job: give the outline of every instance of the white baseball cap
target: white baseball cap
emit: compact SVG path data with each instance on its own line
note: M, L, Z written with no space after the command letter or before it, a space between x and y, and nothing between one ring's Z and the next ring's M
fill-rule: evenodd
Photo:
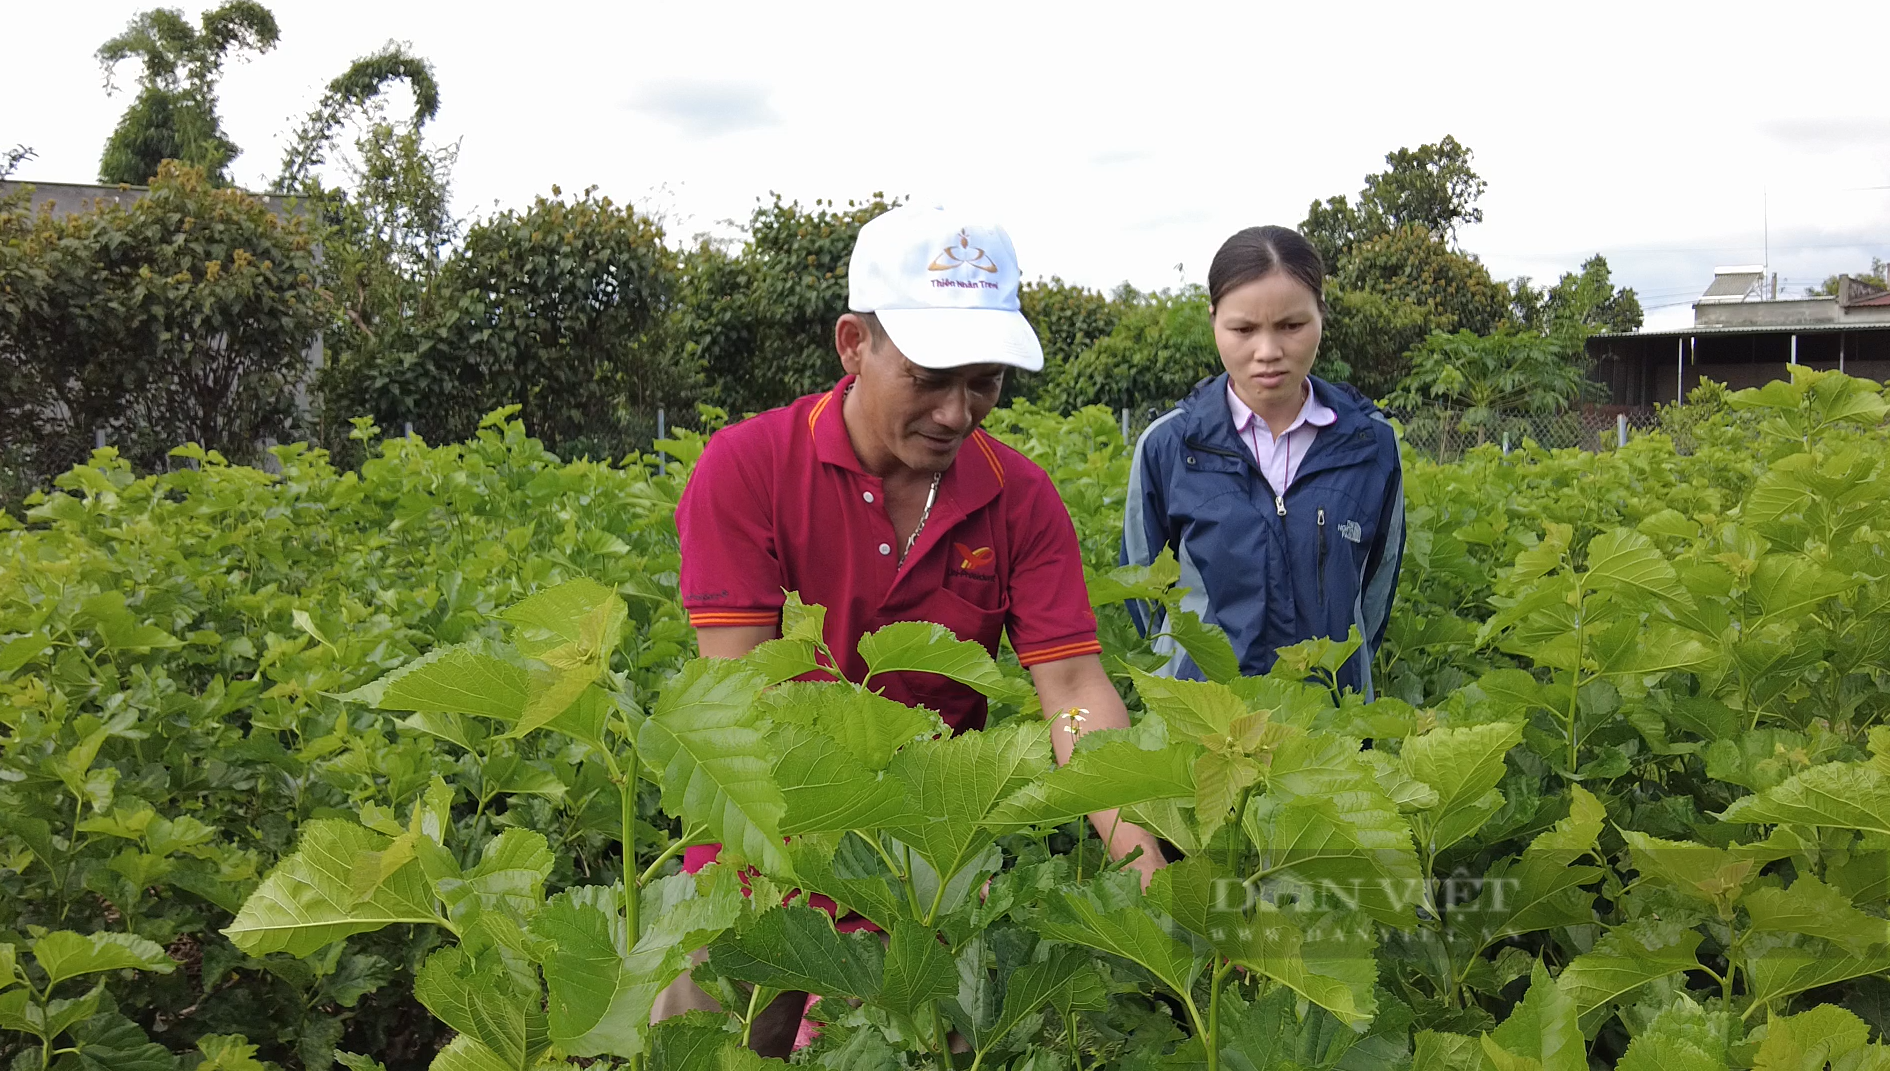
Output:
M1019 309L1020 275L1010 237L994 223L972 223L939 207L904 205L876 217L861 228L848 267L850 311L876 314L887 334L908 360L925 368L944 369L979 363L999 363L1034 372L1042 369L1044 356L1038 337Z

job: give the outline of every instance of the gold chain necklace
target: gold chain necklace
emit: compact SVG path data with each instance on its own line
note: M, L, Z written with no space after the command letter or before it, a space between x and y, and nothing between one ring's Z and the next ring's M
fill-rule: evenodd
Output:
M899 558L899 564L902 565L913 548L917 539L923 530L935 503L942 479L942 472L933 475L925 505L917 525L905 542Z

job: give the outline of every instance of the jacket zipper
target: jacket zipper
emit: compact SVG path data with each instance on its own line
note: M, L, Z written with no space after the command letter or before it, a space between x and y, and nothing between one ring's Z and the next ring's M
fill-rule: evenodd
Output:
M1270 482L1258 471L1257 466L1253 466L1251 456L1238 454L1205 446L1194 442L1186 442L1187 447L1206 453L1243 460L1253 467L1262 484L1272 496L1278 518L1284 518L1288 515L1283 498L1283 494L1274 491Z
M1317 556L1317 588L1322 607L1326 600L1326 570L1327 548L1326 513L1322 506L1317 512L1317 529L1318 533Z

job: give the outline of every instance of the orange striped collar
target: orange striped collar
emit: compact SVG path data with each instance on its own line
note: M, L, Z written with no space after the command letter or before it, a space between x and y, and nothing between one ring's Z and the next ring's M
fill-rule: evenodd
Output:
M941 497L954 503L962 515L966 515L995 499L1005 486L1004 447L980 429L974 431L960 450L941 485ZM843 412L844 396L857 377L849 375L838 382L833 389L814 398L806 411L806 425L819 461L865 476L870 476L859 462L847 432Z

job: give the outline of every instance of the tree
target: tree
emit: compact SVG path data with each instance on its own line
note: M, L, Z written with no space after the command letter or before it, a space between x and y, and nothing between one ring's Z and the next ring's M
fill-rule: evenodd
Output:
M1406 350L1430 333L1468 330L1482 335L1493 330L1509 316L1512 295L1476 258L1451 250L1422 226L1410 225L1358 242L1341 257L1328 288L1327 338L1321 352L1349 367L1351 382L1373 397L1391 389L1407 370Z
M786 404L795 398L830 386L842 374L833 346L833 323L847 310L847 264L860 226L899 203L877 192L868 199L848 202L844 209L832 200L816 200L810 210L774 194L772 202L758 205L747 226L748 240L734 253L704 241L684 259L685 278L680 287L672 329L684 363L700 365L706 382L706 400L735 413L754 412Z
M306 351L327 315L311 238L301 218L277 218L262 201L239 191L213 188L202 170L167 161L145 196L126 206L104 199L89 211L60 217L33 213L23 198L0 206L0 448L33 451L63 440L89 443L95 429L105 430L121 452L143 467L161 467L169 447L191 440L235 458L249 458L264 438L291 439L298 422L296 397L307 376Z
M1421 228L1433 238L1455 249L1461 226L1482 221L1482 210L1474 205L1488 185L1470 166L1472 151L1447 135L1438 143L1421 145L1417 149L1401 148L1385 155L1388 171L1367 175L1355 204L1341 195L1313 202L1300 229L1319 250L1330 272L1357 244L1411 227Z
M300 189L308 177L323 163L337 133L350 114L380 119L373 107L390 83L406 81L415 97L410 129L416 134L437 113L441 100L431 63L408 52L404 44L390 40L381 50L358 59L330 83L322 97L295 133L286 152L273 189L286 192Z
M1890 265L1881 259L1873 258L1869 270L1852 275L1852 280L1882 289L1890 289ZM1807 296L1838 296L1840 276L1833 275L1826 278L1818 287L1808 288Z
M177 9L157 8L136 16L123 33L107 41L96 53L105 73L107 93L112 92L115 67L126 59L140 60L139 93L106 143L100 166L100 180L109 183L145 184L156 174L162 161L173 158L201 169L214 185L228 184L228 165L240 151L223 133L217 114L216 85L226 59L234 51L266 52L276 45L280 34L272 12L253 0L233 0L200 16L201 29L192 28Z
M1055 380L1064 364L1074 359L1112 332L1121 318L1122 307L1102 292L1064 282L1059 276L1024 284L1020 288L1021 312L1031 324L1044 351L1044 368L1035 374L1012 371L1006 375L1004 401L1015 397L1035 398L1044 385Z
M1579 272L1566 272L1552 287L1536 290L1527 278L1519 278L1512 283L1512 318L1520 325L1547 334L1577 334L1584 339L1592 333L1623 333L1638 330L1645 316L1633 288L1614 288L1609 267L1604 256L1597 254L1582 263Z
M487 411L517 403L527 427L557 450L609 455L648 441L657 404L691 401L700 389L695 365L675 357L665 328L677 266L657 222L588 191L567 202L555 186L551 198L539 197L525 212L504 211L469 228L463 244L440 271L432 321L423 327L411 358L397 353L364 370L364 400L385 400L371 412L386 427L408 419L429 436L442 441L470 436Z
M1115 410L1166 409L1187 394L1200 379L1219 373L1221 366L1210 323L1206 292L1197 285L1179 291L1142 294L1125 287L1113 301L1119 316L1110 333L1072 359L1065 360L1039 389L1035 402L1064 412L1099 403Z
M1524 414L1543 415L1561 412L1598 389L1579 366L1569 361L1553 338L1507 327L1482 337L1468 331L1432 334L1410 353L1411 367L1387 400L1401 410L1435 417L1444 428L1439 455L1447 454L1450 432L1473 434L1478 445L1491 440Z

